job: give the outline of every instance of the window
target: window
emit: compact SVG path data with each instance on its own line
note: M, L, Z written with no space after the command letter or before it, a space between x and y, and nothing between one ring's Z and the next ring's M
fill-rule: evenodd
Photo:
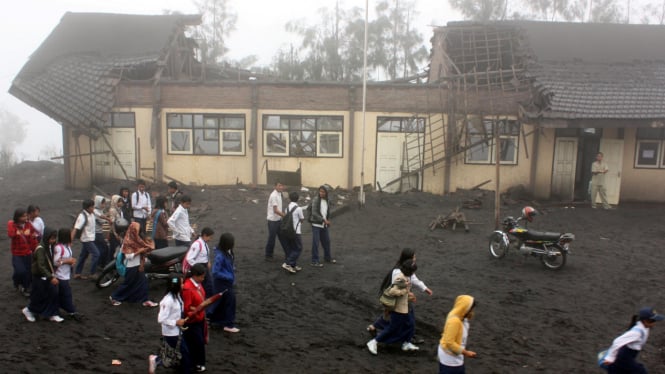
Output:
M377 120L377 132L394 132L417 133L425 133L425 119L413 117L409 118L391 117L379 117Z
M495 164L494 133L494 126L498 126L500 141L499 155L501 164L505 164L516 165L519 145L519 137L520 125L517 121L504 119L500 120L469 120L467 123L467 138L466 163L477 164Z
M113 112L109 114L108 119L103 125L106 127L114 127L135 128L135 112Z
M636 144L635 167L644 168L665 168L665 130L662 128L638 128L636 135Z
M267 115L263 117L264 155L269 156L314 157L342 157L343 118L327 116L289 116Z
M167 115L168 149L169 154L219 155L245 155L245 117L241 115L195 114L179 114L171 113Z

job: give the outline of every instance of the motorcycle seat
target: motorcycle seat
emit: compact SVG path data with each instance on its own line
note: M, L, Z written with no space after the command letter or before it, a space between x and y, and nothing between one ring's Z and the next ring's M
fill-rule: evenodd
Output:
M561 233L553 232L541 232L537 231L529 230L528 235L528 239L530 240L545 241L558 241L561 236Z
M186 247L166 247L159 249L155 250L148 254L148 259L153 263L163 263L176 258L183 256L185 252L189 249Z

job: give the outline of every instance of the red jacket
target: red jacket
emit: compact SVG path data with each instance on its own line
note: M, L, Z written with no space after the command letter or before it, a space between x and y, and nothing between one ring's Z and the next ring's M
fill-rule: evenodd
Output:
M195 285L195 284L191 277L185 280L183 285L182 296L185 316L189 318L188 322L192 323L197 322L202 322L205 318L205 308L192 315L192 307L196 307L204 301L206 297L204 287L200 284Z
M39 234L38 233L29 221L25 222L22 226L17 226L13 220L9 220L7 226L8 235L11 240L11 252L13 256L24 256L31 255L37 246L38 242L37 238Z

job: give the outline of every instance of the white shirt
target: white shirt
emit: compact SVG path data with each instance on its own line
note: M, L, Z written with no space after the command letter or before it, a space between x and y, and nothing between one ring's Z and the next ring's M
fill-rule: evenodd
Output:
M167 293L160 302L160 308L157 320L161 325L163 336L178 336L180 332L179 328L176 324L177 320L181 319L183 306L183 302L180 296L174 297L171 293Z
M270 195L267 208L267 221L280 221L282 217L275 213L273 207L276 206L277 210L281 212L282 208L282 194L275 189Z
M324 199L320 199L320 210L321 216L323 220L327 220L328 216L328 201ZM319 224L315 223L312 223L312 226L323 228L326 225L323 223Z
M624 346L634 350L641 351L643 346L645 345L649 335L649 329L645 327L641 321L638 321L633 327L614 340L611 346L608 350L604 359L605 361L614 362L619 349Z
M72 251L70 246L60 243L54 247L53 260L53 264L57 267L55 273L56 278L60 280L69 280L71 276L71 265L62 263L62 261L67 259L72 258Z
M454 367L462 366L464 363L464 357L461 353L457 355L447 352L441 347L441 344L438 344L437 355L440 363L447 366ZM463 333L461 345L463 351L465 349L467 342L469 326L469 323L467 319L464 319L463 324Z
M189 219L188 212L182 205L179 205L168 220L167 222L169 226L173 232L173 236L176 240L188 242L190 241L193 230L190 225Z
M141 258L141 256L133 253L128 253L130 254L124 254L125 258L125 267L127 268L131 268L140 266Z
M209 249L207 243L201 238L200 238L193 242L188 251L186 257L187 262L192 266L198 263L202 263L207 264L209 260Z
M93 242L95 239L95 218L94 214L88 212L84 210L85 211L80 212L75 223L74 228L80 230L82 230L80 240L82 242ZM85 221L83 214L87 215L87 222L85 228L83 225Z
M33 221L31 221L31 223L32 225L39 234L40 237L42 237L44 232L45 225L44 222L41 217L35 217Z
M411 275L410 280L411 284L421 291L424 292L427 288L427 287L423 281L419 280L415 273ZM401 275L401 270L398 268L394 268L392 274L391 279L391 283L394 283L396 278L400 273Z
M304 220L304 215L302 211L302 208L298 206L299 205L295 202L290 202L287 209L287 212L293 210L292 216L293 218L293 223L296 234L301 234L302 221Z
M131 201L133 212L133 217L136 218L146 219L150 216L151 212L151 202L149 194L146 192L135 191L131 196ZM147 208L147 211L142 208Z

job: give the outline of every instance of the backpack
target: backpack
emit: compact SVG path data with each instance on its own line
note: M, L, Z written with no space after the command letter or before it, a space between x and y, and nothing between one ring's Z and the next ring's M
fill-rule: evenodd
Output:
M119 275L124 277L126 273L125 256L123 252L121 251L120 250L116 256L115 262L116 270Z
M75 219L74 223L74 227L75 225L79 215L83 214L84 220L84 222L81 228L82 229L77 229L75 226L73 230L75 231L74 238L80 240L83 231L87 225L88 221L87 215L83 209Z
M310 203L307 207L305 211L305 216L306 220L310 223L312 223L312 203Z
M279 236L289 241L295 240L296 235L296 231L294 227L293 220L293 212L298 207L294 207L294 208L287 212L287 214L281 220L279 232Z

